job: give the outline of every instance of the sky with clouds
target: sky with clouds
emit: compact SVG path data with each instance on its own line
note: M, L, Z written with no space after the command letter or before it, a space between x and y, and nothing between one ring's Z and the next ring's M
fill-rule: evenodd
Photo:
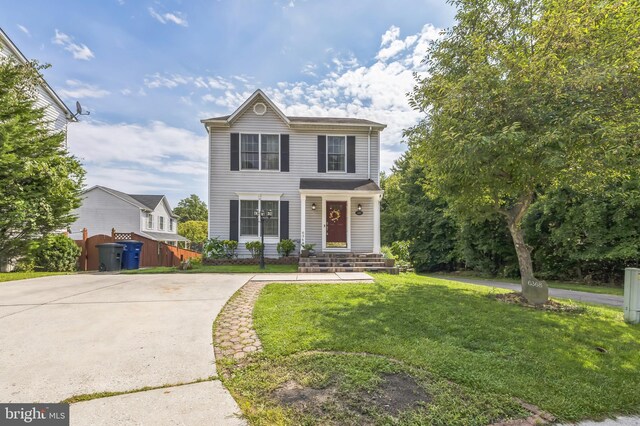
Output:
M44 77L69 107L78 100L91 114L68 126L68 148L81 159L87 170L87 186L100 184L131 193L165 193L172 204L194 192L206 201L207 137L199 119L232 113L256 88L261 88L286 114L367 118L389 125L382 135L382 167L387 170L406 147L402 142L402 130L415 124L421 116L409 107L406 95L414 86L414 73L424 72L423 58L428 45L442 29L452 25L455 10L443 0L218 0L200 1L172 0L156 1L134 0L68 1L32 0L28 2L1 0L0 26L28 58L51 64Z

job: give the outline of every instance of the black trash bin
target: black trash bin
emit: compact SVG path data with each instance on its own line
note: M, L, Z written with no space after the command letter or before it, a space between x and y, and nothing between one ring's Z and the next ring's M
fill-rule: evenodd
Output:
M124 245L116 243L105 243L96 245L99 251L99 271L121 271L122 254L124 249Z
M121 244L124 245L124 249L122 257L122 269L139 269L140 263L140 259L141 249L144 243L139 241L133 240L121 241Z

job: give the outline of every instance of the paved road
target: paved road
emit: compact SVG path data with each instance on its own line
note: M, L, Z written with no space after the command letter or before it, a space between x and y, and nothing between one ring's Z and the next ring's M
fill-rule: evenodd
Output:
M194 274L149 275L81 275L57 276L0 284L0 402L57 402L74 395L108 391L127 391L143 387L192 382L216 375L212 339L212 324L219 311L231 295L249 279L251 275ZM71 425L108 424L181 424L185 418L184 411L195 412L210 424L244 424L235 415L240 411L231 396L218 381L208 382L84 402L71 405ZM151 419L165 419L160 423Z
M601 294L569 290L549 288L549 293L551 297L570 299L577 301L600 304L617 307L623 307L623 297L614 295ZM443 276L434 276L432 277L437 278L450 280L473 284L508 289L517 291L521 291L521 285L512 283L490 280L476 279L459 277Z

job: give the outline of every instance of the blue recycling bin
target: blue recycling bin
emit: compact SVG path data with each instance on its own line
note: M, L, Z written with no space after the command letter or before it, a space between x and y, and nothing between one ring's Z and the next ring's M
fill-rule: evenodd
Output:
M122 255L122 269L139 269L140 265L140 259L141 251L143 243L139 241L132 240L130 241L119 241L120 244L124 245L124 249Z

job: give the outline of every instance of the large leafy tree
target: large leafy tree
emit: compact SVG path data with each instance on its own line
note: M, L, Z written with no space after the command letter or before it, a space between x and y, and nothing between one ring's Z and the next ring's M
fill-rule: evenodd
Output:
M184 199L180 200L176 207L173 209L173 213L179 217L179 222L196 221L208 221L208 211L207 206L196 194L191 194L190 196Z
M69 154L64 147L64 133L52 132L41 108L37 108L35 103L37 87L43 82L40 72L43 67L34 62L22 64L12 59L0 59L0 262L25 254L31 241L57 230L64 229L75 219L70 212L79 206L84 172L79 161Z
M204 243L208 237L208 221L187 221L185 222L178 223L178 234L183 236L189 239L193 245L192 246L195 250L201 251Z
M640 102L640 7L638 2L577 0L452 0L457 9L457 24L432 45L427 58L428 76L419 80L411 96L411 104L425 113L425 119L407 133L425 167L430 191L444 197L458 215L477 221L501 215L508 227L517 254L524 296L532 303L542 303L549 297L546 284L535 279L531 255L522 226L523 219L538 196L558 186L601 185L610 177L626 178L626 171L637 161Z

